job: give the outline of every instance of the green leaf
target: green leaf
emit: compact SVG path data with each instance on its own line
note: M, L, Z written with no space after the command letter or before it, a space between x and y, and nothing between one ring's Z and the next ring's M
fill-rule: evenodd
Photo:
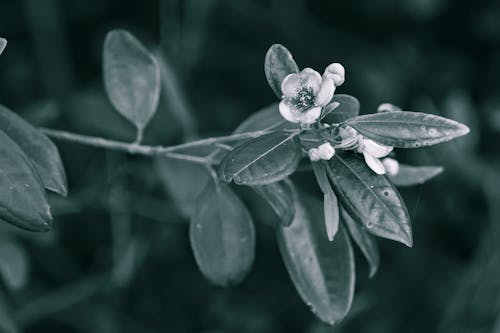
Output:
M353 251L345 230L341 227L337 236L333 242L329 242L324 235L323 228L324 222L321 204L318 200L305 195L301 195L301 201L296 201L296 214L291 226L278 228L278 240L280 251L289 274L299 294L304 301L321 320L332 325L345 317L351 306L353 298L355 281L355 268Z
M136 126L140 133L153 116L157 108L160 92L160 84L161 74L159 66L153 55L133 36L129 32L122 30L112 30L107 35L104 43L103 60L104 80L107 93L113 105L117 110L121 114Z
M7 40L3 38L0 38L0 55L2 54L4 50L7 45Z
M0 129L18 145L31 160L36 171L40 177L44 187L63 196L67 196L67 184L65 171L57 148L51 140L38 130L13 112L0 104Z
M209 181L198 197L195 212L192 217L189 230L191 244L197 264L204 276L214 284L224 286L240 282L249 271L253 263L255 252L255 231L251 217L246 207L227 184Z
M327 171L335 191L342 205L357 222L364 225L367 231L375 235L401 242L410 247L412 246L412 234L410 220L406 207L399 193L385 176L378 175L371 171L362 158L357 154L345 152L335 154L328 164Z
M393 111L359 116L347 121L347 125L352 127L365 136L386 145L402 148L417 148L423 146L427 146L451 140L469 133L468 127L463 124L449 119L434 115L416 112L400 111Z
M444 171L444 168L440 166L413 166L401 164L400 163L398 173L395 175L388 175L389 180L395 185L400 187L417 185L422 184L440 174Z
M338 230L339 224L339 207L337 198L333 190L330 185L326 172L325 165L321 162L318 163L314 162L310 164L312 164L316 179L318 184L322 191L324 195L323 206L324 204L324 215L325 223L327 234L328 239L332 242Z
M277 44L273 44L269 49L266 54L265 59L265 74L268 82L271 87L277 96L281 99L282 95L281 84L285 77L290 74L299 72L299 69L292 56L290 52L283 45Z
M6 286L11 290L18 290L24 287L28 279L29 269L28 257L22 245L12 240L2 239L0 242L0 273Z
M160 157L155 160L156 170L163 185L166 191L173 199L181 214L186 217L190 217L194 211L194 203L197 197L210 178L206 168L199 164L183 160Z
M19 333L20 331L17 324L14 319L15 318L14 314L12 310L5 302L6 296L2 293L0 293L0 332L5 333Z
M227 154L220 164L218 172L221 179L227 182L234 180L235 183L241 185L263 185L275 182L285 178L295 171L301 158L300 142L297 133L281 132L273 132L243 143Z
M296 194L292 181L284 179L285 180L266 185L256 186L252 187L258 195L265 199L278 216L280 219L282 226L289 226L293 219L295 214L295 208L294 203Z
M341 94L337 94L339 95L334 95L330 103L323 108L323 113L324 121L328 123L341 123L351 118L355 117L359 115L360 105L359 101L354 97L349 95Z
M369 265L369 278L373 277L376 273L380 264L380 257L378 245L375 238L372 236L349 216L349 214L343 209L341 209L341 214L342 220L348 228L350 234L357 245L366 259Z
M298 125L293 123L289 122L283 118L279 112L278 103L274 103L259 110L254 113L246 119L238 126L234 132L236 134L248 132L261 131L267 131L298 128Z
M50 208L45 197L45 193L41 181L29 159L14 141L11 140L4 132L0 131L0 219L22 228L33 231L46 231L50 229L51 218Z

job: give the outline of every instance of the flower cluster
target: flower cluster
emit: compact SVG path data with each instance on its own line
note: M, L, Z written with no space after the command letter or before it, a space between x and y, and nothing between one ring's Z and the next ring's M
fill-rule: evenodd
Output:
M327 142L322 144L316 148L312 148L308 151L308 155L311 161L315 162L321 160L329 160L333 157L335 153L335 149L334 148L330 143Z
M282 116L287 120L294 123L312 124L320 117L322 108L328 104L333 97L336 87L342 85L345 79L345 71L342 65L337 63L331 63L325 70L322 76L316 71L310 68L305 68L299 73L290 74L285 77L281 85L282 96L282 100L279 106L279 110Z

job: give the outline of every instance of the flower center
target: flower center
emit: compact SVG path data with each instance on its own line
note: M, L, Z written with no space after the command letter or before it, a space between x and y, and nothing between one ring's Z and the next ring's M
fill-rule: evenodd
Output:
M293 100L294 105L295 103L296 108L302 111L306 111L314 106L315 98L311 87L304 86L306 87L303 87L299 88L294 99Z

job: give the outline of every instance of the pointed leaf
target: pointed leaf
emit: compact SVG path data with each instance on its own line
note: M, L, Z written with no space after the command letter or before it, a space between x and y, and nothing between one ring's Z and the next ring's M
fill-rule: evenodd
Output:
M195 212L192 217L189 230L191 244L197 264L204 276L214 284L224 286L240 282L249 271L253 262L255 253L255 232L253 222L247 209L227 184L209 181L197 199Z
M2 239L0 242L0 273L2 276L4 282L9 289L14 290L18 290L25 286L28 278L29 265L28 262L28 257L22 245L12 240Z
M295 214L294 200L296 193L292 182L286 179L284 180L266 185L256 186L252 187L261 197L265 199L278 216L280 219L282 226L289 226L293 219Z
M398 173L395 175L388 175L389 180L395 185L400 187L418 185L422 184L431 179L435 177L443 172L444 168L440 166L413 166L401 164L400 163Z
M331 186L327 176L326 171L324 164L321 162L319 163L312 163L314 173L317 181L324 195L324 201L323 199L324 209L324 215L327 234L329 240L332 242L338 230L339 224L339 207L337 198Z
M341 209L342 220L346 225L348 230L354 241L359 248L366 259L369 265L369 278L373 277L376 273L378 269L380 262L380 257L378 245L375 238L372 236L350 217L348 213L343 209Z
M7 40L3 38L0 38L0 55L2 54L4 50L7 45Z
M156 111L158 103L160 91L160 69L156 60L146 48L133 36L129 32L122 30L113 30L108 33L104 43L103 60L104 80L107 93L113 105L117 110L120 113L137 127L141 131L148 123Z
M280 98L282 97L281 84L285 77L290 74L299 72L299 69L292 56L290 52L283 45L277 44L273 44L269 49L266 54L265 61L265 74L268 82L271 87L277 96Z
M355 117L359 115L360 105L359 101L354 97L349 95L341 94L337 94L339 95L334 95L330 103L326 105L323 111L323 117L325 117L324 121L328 123L341 123L351 118Z
M295 171L301 158L300 142L296 133L282 132L273 132L254 139L242 144L226 155L220 164L219 169L219 175L222 180L229 182L233 179L236 184L243 185L263 185L275 182L285 178Z
M347 153L337 153L328 164L327 171L335 191L342 205L355 220L366 227L368 232L378 236L398 241L410 247L412 246L412 234L409 215L400 194L385 176L375 174L366 164L358 154Z
M43 184L46 189L53 191L63 196L67 196L67 184L65 171L57 148L52 141L37 129L10 110L0 104L0 130L3 130L24 152L31 160L36 171L40 177Z
M324 235L323 227L324 223L321 204L318 200L302 195L301 200L296 202L296 214L291 226L278 228L278 240L280 251L289 274L299 294L304 301L321 320L332 325L345 317L351 306L353 298L355 281L355 268L353 252L349 239L344 229L340 228L338 235L333 242L329 242Z
M257 111L245 120L238 126L234 132L235 134L248 132L261 131L266 131L298 128L298 125L293 123L289 122L283 118L279 112L278 103L274 103Z
M434 115L416 112L400 111L393 111L391 112L384 112L359 116L348 120L347 124L351 126L364 135L380 143L391 146L402 148L417 148L423 146L427 146L451 140L469 133L468 127L458 122L442 117Z
M31 162L21 149L4 132L0 131L0 219L22 228L33 231L45 231L49 230L51 221L50 208L45 197L44 190L41 185L41 181L36 172Z

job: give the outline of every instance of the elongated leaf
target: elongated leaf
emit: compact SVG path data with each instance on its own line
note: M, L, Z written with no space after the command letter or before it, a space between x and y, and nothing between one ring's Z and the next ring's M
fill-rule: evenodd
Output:
M342 205L357 222L364 225L367 231L378 236L398 241L410 247L412 246L412 234L409 215L400 194L386 177L373 173L360 156L355 153L337 153L328 164L327 171L335 191Z
M255 247L255 233L252 220L248 211L242 202L226 184L209 181L197 199L196 208L191 220L189 232L191 244L197 264L204 276L214 284L225 286L240 282L250 269L254 259Z
M166 191L173 199L182 214L186 217L190 217L193 213L195 200L210 178L206 168L201 165L186 161L175 159L159 157L155 160L156 168L160 179Z
M3 38L0 38L0 55L2 54L7 44L7 40Z
M265 199L278 216L280 219L282 226L289 226L293 219L295 214L295 207L294 205L296 193L292 181L284 179L285 180L266 185L254 186L253 188L261 197Z
M366 259L369 265L369 278L373 277L376 273L380 264L380 257L378 245L375 238L363 229L359 224L354 221L344 209L341 209L341 214L342 220L348 228L349 232L357 246L359 247L362 253Z
M243 185L263 185L275 182L283 179L290 175L297 167L301 156L300 143L296 133L280 132L273 132L249 141L237 147L227 155L220 164L219 169L219 175L222 180L229 182L233 179L236 184Z
M327 123L340 123L359 115L360 105L359 101L354 97L349 95L341 94L337 94L339 95L334 95L330 103L326 106L323 111L324 119Z
M325 167L323 163L319 162L320 163L312 163L314 173L319 186L324 194L323 206L324 204L324 215L325 223L328 239L332 242L338 230L339 224L339 207L337 198L332 188L331 188L329 180L327 176Z
M389 180L395 185L400 187L417 185L422 184L427 181L435 177L443 172L444 168L440 166L412 166L400 164L398 173L396 175L388 176Z
M294 73L298 73L299 69L292 56L290 52L283 45L277 44L273 44L269 49L266 54L265 61L265 74L268 82L271 87L277 96L280 98L282 97L281 84L284 78L288 75Z
M7 287L12 290L17 290L22 288L27 283L29 268L28 257L22 245L12 240L2 239L0 242L0 273Z
M345 230L341 227L337 236L333 242L329 242L325 236L323 230L324 220L322 214L321 203L317 200L307 196L301 195L301 201L296 201L296 217L290 226L278 228L278 240L280 251L289 274L299 294L304 301L321 320L332 325L345 317L349 310L353 299L355 280L355 268L353 251Z
M41 182L31 162L21 149L4 132L0 131L0 219L22 228L33 231L47 231L50 227L51 218L50 211Z
M392 111L358 116L347 121L347 124L351 126L364 135L380 143L391 146L403 148L417 148L423 146L427 146L451 140L469 133L468 127L458 122L445 118L439 116L416 112L400 111Z
M30 124L10 110L0 104L0 130L3 130L24 152L31 160L45 188L64 196L67 196L67 187L66 176L62 162L57 148L50 139Z
M283 118L279 112L278 103L274 103L257 111L245 120L238 126L234 132L235 134L249 132L259 131L263 130L267 131L276 130L289 129L293 129L298 127L298 125L293 123L289 122Z
M107 93L113 105L122 115L136 126L141 131L148 123L156 111L158 103L160 91L160 69L156 60L146 48L133 36L129 32L122 30L113 30L108 33L104 43L103 60L104 80Z

